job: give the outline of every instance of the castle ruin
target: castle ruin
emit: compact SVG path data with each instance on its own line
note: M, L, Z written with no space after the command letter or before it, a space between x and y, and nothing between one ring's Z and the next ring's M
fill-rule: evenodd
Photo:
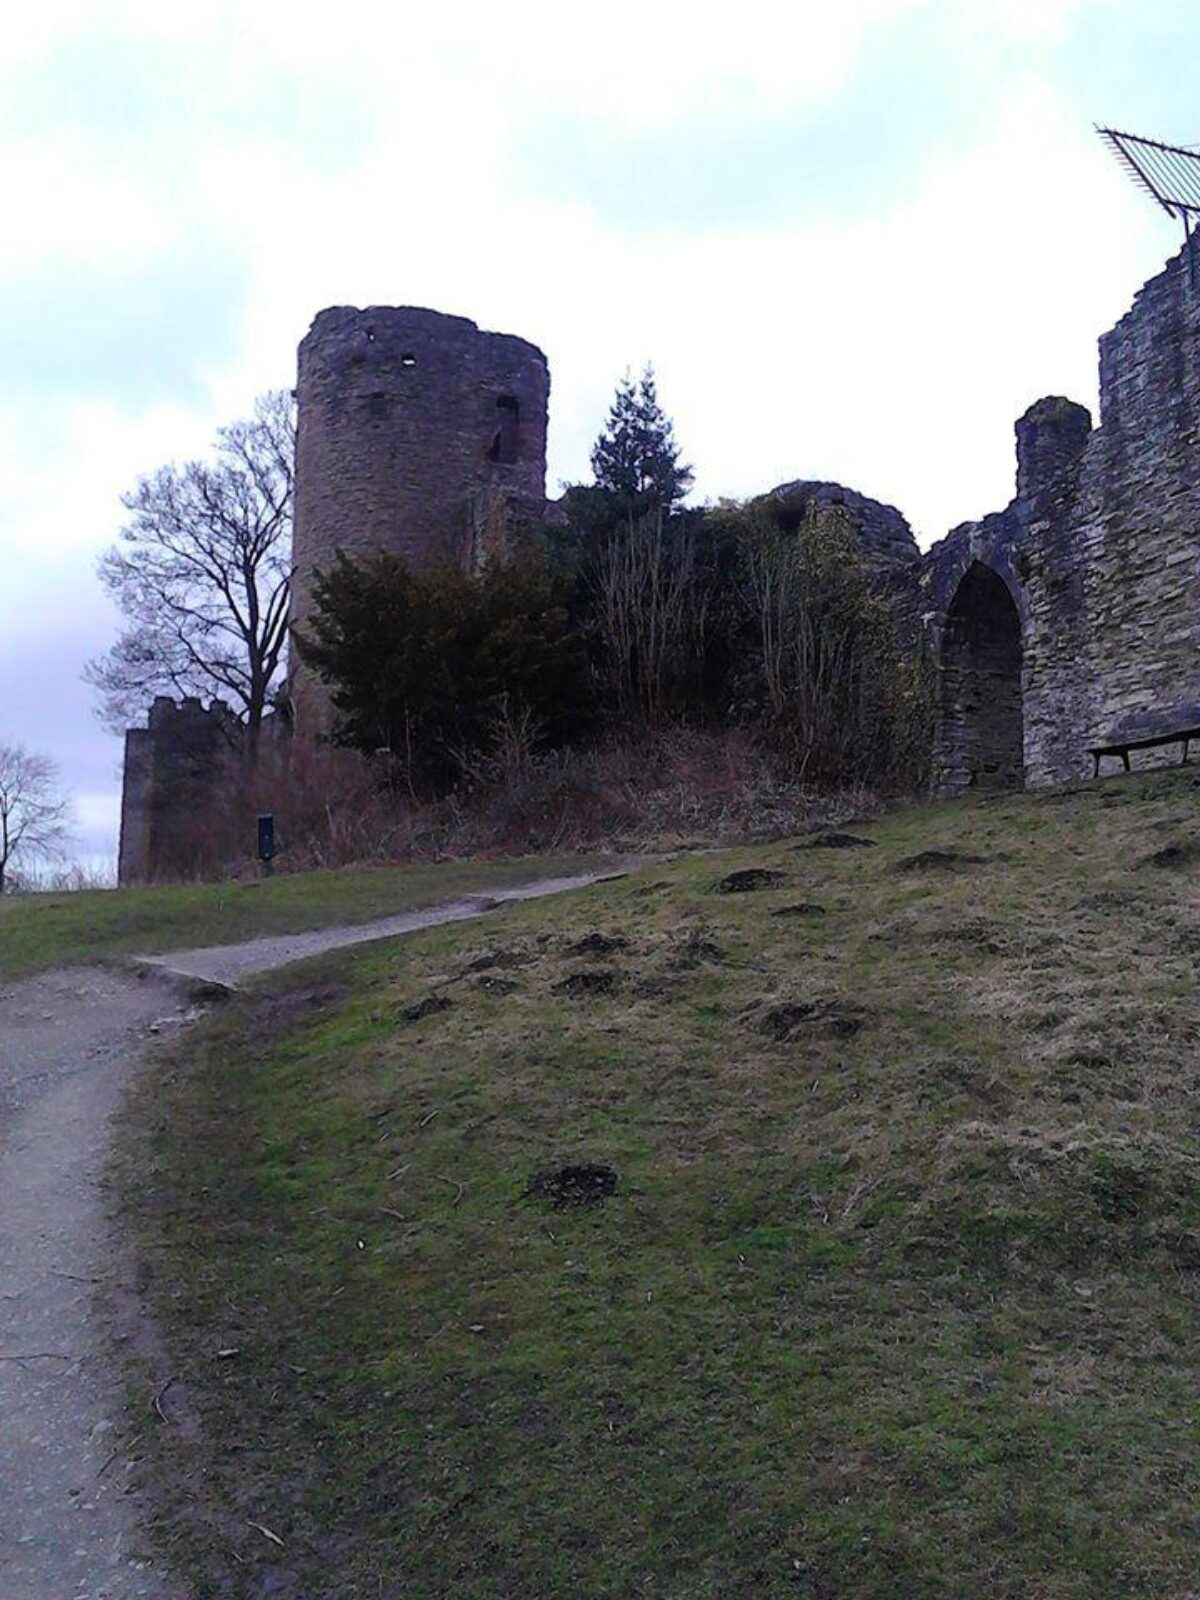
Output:
M310 612L313 573L329 567L339 549L351 557L385 549L425 568L441 561L474 563L519 520L539 521L544 513L549 380L547 359L537 347L515 336L481 331L472 320L419 308L335 308L320 312L299 348L292 625L302 631ZM328 725L328 701L323 686L297 662L293 671L292 694L300 734L323 730Z
M242 748L243 726L225 703L216 700L207 708L195 697L178 702L162 695L151 704L146 727L129 729L125 734L118 876L121 885L191 875L205 864L203 829L196 824L206 816L215 789L228 783L233 757Z
M802 482L782 486L771 495L799 520L809 507L850 518L869 562L920 627L938 665L939 696L933 790L942 795L1050 784L1089 776L1089 747L1200 725L1200 301L1195 239L1139 292L1129 313L1100 341L1100 420L1096 428L1085 408L1061 397L1040 400L1016 423L1016 494L1005 510L956 528L922 557L900 512L834 484ZM424 567L441 560L475 562L517 522L544 516L549 371L544 355L521 338L482 331L467 319L416 308L335 308L319 313L299 350L293 622L302 628L310 612L313 576L341 550L353 555L384 548ZM158 701L145 728L127 736L120 881L154 876L169 854L171 795L195 790L223 713ZM292 675L297 732L309 738L329 727L325 689L300 667ZM1158 750L1142 760L1174 759Z
M1090 776L1089 747L1170 732L1200 723L1200 310L1194 238L1138 295L1129 313L1100 340L1100 421L1094 430L1086 408L1060 398L1041 399L1017 422L1017 495L1004 511L955 529L923 557L918 577L926 626L940 666L940 696L934 785L943 796L977 788L1037 786Z

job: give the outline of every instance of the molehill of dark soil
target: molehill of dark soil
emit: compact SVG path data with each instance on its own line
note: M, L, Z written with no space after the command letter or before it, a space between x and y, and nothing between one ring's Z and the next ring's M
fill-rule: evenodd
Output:
M606 956L627 948L629 942L621 936L611 936L595 931L591 931L568 947L570 954L578 956Z
M610 994L616 989L619 981L618 974L612 970L600 969L590 969L573 973L552 986L555 993L576 997L592 997Z
M451 1001L445 996L431 994L403 1008L400 1016L407 1022L414 1023L447 1010L451 1007Z
M499 996L509 995L517 990L520 986L514 979L494 974L485 974L476 979L476 987L483 992Z
M786 918L811 917L821 917L827 914L825 907L816 902L800 901L772 910L771 915L775 917Z
M548 1200L559 1209L569 1206L595 1206L616 1191L619 1176L610 1166L594 1163L563 1166L555 1170L536 1173L529 1179L524 1197Z
M727 959L723 949L713 941L694 931L680 941L671 959L671 965L677 968L688 969L706 963L721 964Z
M758 868L750 868L731 872L715 884L716 892L725 894L750 892L777 887L786 881L787 874L776 869Z
M495 969L510 969L529 964L534 958L532 953L516 947L498 947L483 952L469 961L463 970L469 973L487 971Z
M861 1031L865 1021L861 1014L837 1002L824 1000L786 1002L770 1007L760 1017L760 1030L770 1038L781 1043L791 1042L807 1034L817 1034L841 1038L852 1037Z
M1179 869L1193 864L1200 859L1200 843L1188 840L1168 843L1144 858L1140 864L1144 866L1152 866L1162 869Z
M907 872L931 870L952 870L965 866L986 864L987 858L983 856L964 852L949 848L931 848L900 859L895 863L894 870L898 872Z

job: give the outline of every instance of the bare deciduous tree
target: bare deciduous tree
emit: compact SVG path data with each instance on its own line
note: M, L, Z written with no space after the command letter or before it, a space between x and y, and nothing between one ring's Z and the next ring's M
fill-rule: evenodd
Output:
M697 554L695 533L689 524L669 522L660 506L638 521L631 517L613 531L599 549L592 599L612 695L620 709L656 725L697 670L705 625L706 593L696 581Z
M61 789L56 767L48 757L27 751L21 744L0 745L0 895L11 882L11 868L18 862L53 858L60 854L68 833L69 804Z
M117 732L139 719L156 694L217 696L228 701L246 724L252 749L282 667L286 639L294 458L294 408L288 391L274 391L257 400L253 417L219 430L213 460L166 466L143 480L122 501L130 516L118 544L101 556L98 575L129 624L111 649L85 668L85 678L99 691L101 721Z

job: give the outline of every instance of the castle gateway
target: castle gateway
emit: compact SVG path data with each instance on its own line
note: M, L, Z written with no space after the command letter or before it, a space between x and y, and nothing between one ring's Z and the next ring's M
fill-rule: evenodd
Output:
M925 555L915 573L922 611L941 673L934 780L936 792L1042 785L1091 775L1089 747L1160 735L1200 723L1200 293L1196 237L1139 293L1131 310L1100 342L1100 424L1094 430L1086 409L1060 397L1040 400L1017 422L1017 493L1005 511L957 528ZM1175 759L1159 750L1145 760Z

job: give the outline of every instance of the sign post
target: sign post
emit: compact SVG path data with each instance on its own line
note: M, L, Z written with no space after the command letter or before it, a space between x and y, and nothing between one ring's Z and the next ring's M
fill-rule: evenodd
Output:
M257 816L257 856L265 876L270 876L273 871L273 863L276 853L275 818L270 812Z

